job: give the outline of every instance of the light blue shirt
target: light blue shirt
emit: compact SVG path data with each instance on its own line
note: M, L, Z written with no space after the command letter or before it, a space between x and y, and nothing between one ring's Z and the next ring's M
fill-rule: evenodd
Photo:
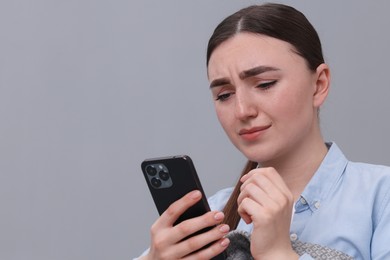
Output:
M290 231L290 239L328 247L342 252L351 256L355 259L390 259L390 168L383 166L351 162L347 160L337 145L329 144L330 148L320 167L305 188L295 205L295 212L293 216ZM229 188L220 191L213 196L209 198L210 207L215 210L221 210L226 203L233 189ZM252 232L252 225L240 220L237 229L250 233ZM309 255L304 255L300 259L310 259Z
M295 205L290 231L290 239L328 247L342 252L356 259L368 260L373 259L390 259L390 168L383 166L351 162L347 160L337 145L328 143L329 150L321 165L305 188ZM228 188L220 191L208 199L211 210L222 210L231 194L234 188ZM241 219L236 229L251 234L253 228L251 224L248 225ZM308 255L304 254L300 259L313 259Z

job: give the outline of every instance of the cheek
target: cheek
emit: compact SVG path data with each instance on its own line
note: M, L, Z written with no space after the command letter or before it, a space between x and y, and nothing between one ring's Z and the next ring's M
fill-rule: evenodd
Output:
M227 113L221 108L217 106L219 105L215 105L215 109L217 117L221 125L224 127L224 126L227 122L228 121L227 118Z
M285 115L289 118L292 114L298 116L297 112L302 104L300 104L298 96L294 95L291 95L291 93L283 93L283 94L279 96L277 101L276 102L280 105L278 106L277 107L277 112L281 115Z
M295 122L312 120L310 118L312 114L313 109L312 102L312 97L308 91L303 87L299 88L295 88L295 91L286 91L280 94L275 101L280 105L275 106L275 111L279 116L279 118L286 120L287 123L293 124Z
M216 105L215 108L217 117L221 125L227 134L232 131L233 123L232 113L223 108Z

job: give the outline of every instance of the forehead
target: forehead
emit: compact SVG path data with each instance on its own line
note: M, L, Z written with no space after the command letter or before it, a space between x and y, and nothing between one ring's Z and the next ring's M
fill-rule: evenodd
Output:
M240 33L225 41L214 50L210 58L208 69L209 80L221 76L226 76L226 73L236 70L238 72L246 70L258 66L265 66L280 67L281 69L285 66L295 66L299 64L305 64L304 59L296 53L295 48L290 44L284 41L264 35L249 33Z

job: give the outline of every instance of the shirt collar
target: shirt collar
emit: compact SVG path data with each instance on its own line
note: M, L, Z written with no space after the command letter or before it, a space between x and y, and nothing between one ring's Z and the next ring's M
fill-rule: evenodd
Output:
M305 210L309 208L313 211L316 211L320 207L323 200L325 200L333 188L341 178L348 163L348 161L342 152L339 148L335 143L328 143L326 144L329 148L328 152L317 171L315 173L307 185L295 205L295 211L300 212Z

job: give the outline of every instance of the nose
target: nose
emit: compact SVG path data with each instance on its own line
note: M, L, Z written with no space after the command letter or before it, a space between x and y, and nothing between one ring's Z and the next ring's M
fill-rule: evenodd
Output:
M244 121L250 118L256 117L258 115L258 111L255 100L253 100L253 95L244 90L245 91L236 91L235 96L236 97L235 104L235 114L236 118L237 118Z

